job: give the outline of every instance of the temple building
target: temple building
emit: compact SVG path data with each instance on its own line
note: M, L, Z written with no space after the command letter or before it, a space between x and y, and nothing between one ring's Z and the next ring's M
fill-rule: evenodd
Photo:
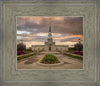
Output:
M57 50L61 51L68 50L68 45L55 45L57 44L53 41L51 29L51 25L50 23L49 28L48 37L46 42L44 42L44 45L32 45L32 50L35 51L33 50L42 51L40 50L49 51L53 51L51 52L55 51L59 51Z

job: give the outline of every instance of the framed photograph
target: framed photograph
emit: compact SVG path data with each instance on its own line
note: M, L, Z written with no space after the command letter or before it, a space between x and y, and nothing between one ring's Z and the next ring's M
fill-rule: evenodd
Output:
M70 17L71 16L59 17L45 17L21 16L19 17L18 15L17 20L17 69L55 69L83 69L83 17L76 16Z
M75 86L79 85L83 86L86 85L90 86L93 85L97 86L100 85L99 80L99 72L100 74L99 67L100 67L99 62L99 10L99 6L98 1L12 1L2 1L2 11L1 9L2 15L1 29L2 34L1 53L1 63L2 75L1 79L2 81L2 85L29 85L33 86L42 85L50 85L55 86L53 85L61 86L70 85Z

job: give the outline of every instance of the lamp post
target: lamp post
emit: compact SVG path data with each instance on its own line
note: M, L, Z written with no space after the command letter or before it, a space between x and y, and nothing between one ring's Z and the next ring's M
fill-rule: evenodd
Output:
M80 45L80 39L78 40L79 42Z
M23 40L21 40L21 43L23 43Z
M80 43L81 45L80 40L79 38L78 42L79 40L79 46L78 47L79 53L80 55L80 50L81 46Z

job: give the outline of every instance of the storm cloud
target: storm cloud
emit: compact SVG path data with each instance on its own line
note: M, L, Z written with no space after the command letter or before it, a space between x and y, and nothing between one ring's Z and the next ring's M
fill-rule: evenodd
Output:
M59 40L60 42L64 42L68 41L75 42L80 38L82 41L83 39L83 17L27 17L19 16L21 17L17 17L17 40L21 40L19 39L23 38L23 40L28 42L29 41L38 41L36 42L40 41L38 42L42 41L40 42L46 41L48 34L49 24L51 21L52 33L53 37L55 40ZM58 39L60 38L65 38L63 39ZM79 35L81 36L76 36Z

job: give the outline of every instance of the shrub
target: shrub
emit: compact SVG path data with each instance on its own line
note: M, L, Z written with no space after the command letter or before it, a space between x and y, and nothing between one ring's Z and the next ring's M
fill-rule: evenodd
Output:
M83 51L83 44L80 44L78 43L74 45L75 50L82 51Z
M79 51L74 51L75 54L79 54Z
M68 52L72 52L75 51L75 48L71 47L73 48L69 47L68 50Z
M78 52L80 51L74 51L74 55L75 54L83 55L83 51Z
M50 64L60 63L61 62L57 59L58 58L51 54L47 54L49 55L45 55L43 59L40 61L41 63Z
M25 52L23 51L17 51L17 55L25 54Z
M83 51L80 51L80 55L83 55Z
M32 48L27 48L29 49L26 49L27 54L29 52L33 52Z
M18 43L20 44L17 44L17 51L24 51L26 49L26 45L22 43Z

